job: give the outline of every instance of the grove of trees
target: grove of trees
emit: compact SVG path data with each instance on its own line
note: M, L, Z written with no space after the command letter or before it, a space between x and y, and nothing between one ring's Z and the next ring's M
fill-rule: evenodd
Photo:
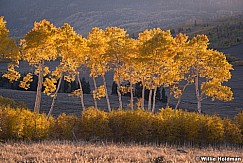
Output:
M209 41L206 35L198 35L190 39L184 34L179 34L173 38L169 30L164 31L158 28L143 31L139 34L137 39L131 38L124 29L116 27L107 27L105 30L95 27L91 30L87 38L83 37L74 30L69 24L65 23L62 27L58 27L46 20L35 22L33 27L20 42L19 47L8 36L9 31L6 28L6 22L1 16L0 21L0 53L1 59L6 58L11 59L7 73L3 76L13 81L20 79L20 75L14 68L18 65L21 60L25 61L35 68L34 75L30 72L25 76L20 84L21 87L28 89L35 73L38 77L38 83L34 111L39 113L41 101L41 92L43 85L45 88L44 92L52 98L52 103L49 114L50 115L57 97L57 93L60 88L60 83L63 79L69 82L76 80L79 84L79 89L74 92L80 98L82 110L85 110L85 104L80 76L84 67L90 68L90 76L93 80L95 89L93 91L94 105L97 109L97 100L103 97L106 97L108 111L111 111L110 101L105 76L108 71L114 71L114 80L117 85L117 90L119 101L119 109L123 109L122 97L120 92L126 90L122 87L122 83L129 82L130 86L126 91L133 92L136 83L142 82L142 88L141 108L145 108L144 101L144 97L145 89L150 90L147 111L155 112L155 104L156 90L161 86L169 88L170 92L168 99L168 107L170 97L173 96L178 99L177 108L178 108L184 91L188 85L194 85L198 112L202 113L202 101L207 98L229 101L233 99L233 93L230 87L222 85L231 78L232 65L227 62L225 54L215 50L208 48ZM50 71L48 66L44 63L51 61L59 60L61 62L54 71ZM131 97L130 102L130 110L134 109L133 93L130 93ZM96 77L102 77L103 85L97 86Z

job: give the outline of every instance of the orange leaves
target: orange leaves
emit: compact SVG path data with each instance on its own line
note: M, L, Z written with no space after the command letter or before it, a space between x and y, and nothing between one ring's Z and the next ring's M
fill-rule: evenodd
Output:
M0 62L3 59L9 59L14 62L18 63L19 57L19 50L13 39L9 38L9 31L6 27L6 20L5 22L4 17L0 16Z
M54 80L58 80L62 76L69 82L75 80L75 76L80 75L80 69L84 66L90 68L90 77L95 77L104 76L107 71L114 70L114 80L119 86L125 82L129 82L131 86L138 82L142 82L143 86L151 90L161 86L173 88L173 93L176 98L180 98L183 92L185 87L181 87L181 83L188 85L194 83L195 79L199 79L201 96L206 95L216 99L229 101L233 99L233 93L230 88L222 85L223 82L227 82L231 77L230 71L233 70L232 65L228 63L224 54L208 48L209 40L206 35L199 35L189 39L187 35L183 34L179 34L175 37L172 36L169 30L165 31L159 28L144 31L140 33L138 39L133 39L129 37L125 29L117 27L107 27L105 30L95 27L89 33L87 39L78 34L70 25L66 23L60 28L56 28L53 24L46 20L43 20L39 22L35 22L32 30L26 34L25 38L21 42L21 46L22 54L14 57L18 62L21 59L26 61L37 69L36 73L46 76L51 73L50 79L46 80L52 92L54 88ZM0 41L5 40L9 32L6 28L6 22L0 16ZM52 72L44 65L44 61L56 60L60 58L60 65ZM17 80L20 75L14 70L14 66L10 66L8 74L4 75L11 80ZM105 96L105 88L101 87L93 92L95 98L99 98ZM22 86L28 88L27 82L22 81ZM7 45L0 42L0 55L2 52L2 45ZM16 49L11 51L10 56L14 53L18 53Z
M211 80L212 81L202 83L201 88L203 92L202 93L208 96L212 97L212 101L214 101L216 99L220 100L229 101L233 100L233 92L232 92L230 87L226 86L224 86L221 84L222 83L216 80L218 79L215 79Z
M93 90L93 98L95 99L99 99L100 101L101 98L106 96L105 86L103 85L99 86L96 90Z
M11 81L9 82L17 81L20 77L20 73L15 70L15 65L11 64L9 64L8 67L8 72L7 73L3 75L3 77L7 78Z
M35 65L37 64L43 60L49 61L51 60L55 60L57 56L57 52L55 46L56 31L56 27L48 21L47 20L43 20L39 22L35 22L34 25L33 29L29 32L28 32L23 40L21 40L21 46L23 54L22 56L24 60L28 61L30 65Z
M198 102L203 100L202 96L207 96L212 97L212 100L216 100L214 99L229 101L233 99L233 93L230 88L226 86L222 86L222 83L228 81L231 77L230 71L233 70L232 65L228 63L224 54L215 50L208 49L208 43L209 41L206 35L198 35L188 41L187 40L186 36L180 35L176 37L176 42L180 44L182 48L179 53L177 60L180 65L180 71L182 76L181 81L185 80L189 83L193 83L197 85L196 87L201 87L201 93L198 97ZM197 78L206 82L200 82L194 83Z
M56 91L56 85L55 85L57 82L57 80L53 78L46 78L43 85L44 85L45 88L44 93L48 95L49 96L54 92Z
M23 81L20 81L20 85L18 85L22 88L26 89L26 90L30 88L30 84L33 80L33 77L31 73L28 73L23 79Z

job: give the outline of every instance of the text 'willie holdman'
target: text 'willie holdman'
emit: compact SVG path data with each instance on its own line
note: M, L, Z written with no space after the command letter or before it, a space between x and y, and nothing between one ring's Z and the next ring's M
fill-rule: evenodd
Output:
M210 156L199 156L201 157L196 157L196 161L209 162L217 162L215 161L220 162L241 162L242 160L242 158L241 157L237 157L221 156L216 157Z

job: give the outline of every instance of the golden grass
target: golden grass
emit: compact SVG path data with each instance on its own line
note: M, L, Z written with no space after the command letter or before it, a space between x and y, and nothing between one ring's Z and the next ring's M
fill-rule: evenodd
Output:
M52 142L32 143L19 142L17 143L11 142L0 144L0 162L59 162L64 162L62 163L71 162L75 162L86 163L90 162L95 163L112 162L110 163L122 162L120 163L133 162L140 163L155 162L156 158L160 157L163 161L160 162L169 162L174 163L180 162L185 163L189 162L193 163L197 161L194 159L198 156L211 156L215 157L220 156L242 157L243 149L222 149L218 150L211 148L200 149L194 148L180 147L182 148L160 146L146 145L147 146L137 145L125 145L96 143L94 144L83 142L71 142L56 141ZM183 151L188 152L183 154Z

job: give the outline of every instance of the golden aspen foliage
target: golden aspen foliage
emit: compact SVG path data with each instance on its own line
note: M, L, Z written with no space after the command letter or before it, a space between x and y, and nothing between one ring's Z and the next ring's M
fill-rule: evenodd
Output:
M172 60L170 59L172 58L176 55L175 46L175 42L172 36L171 35L170 31L162 31L161 29L157 28L158 29L146 30L139 34L140 48L140 57L145 64L146 64L145 76L145 84L148 89L154 89L154 86L159 86L163 84L164 84L165 80L163 80L163 74L174 66L168 64L170 64Z
M75 96L80 97L81 95L81 90L79 89L77 89L72 92L70 92L72 93L68 95L70 96Z
M88 48L87 45L87 40L80 35L76 33L74 29L67 23L63 23L65 24L61 27L57 29L55 42L56 44L56 48L59 53L58 52L59 59L61 59L60 63L52 73L50 77L50 80L46 80L46 86L48 86L44 92L53 97L51 107L49 112L48 117L50 116L53 110L55 101L57 97L57 94L60 88L63 77L65 81L70 82L74 81L78 76L78 82L80 79L79 80L80 69L83 64L84 64L87 59ZM79 84L81 89L79 89L82 106L83 110L84 108L83 95L81 83L80 81ZM56 88L57 79L59 81ZM53 93L55 94L50 94Z
M126 42L126 56L124 59L120 68L120 77L121 81L129 81L129 83L134 84L138 82L139 81L138 68L139 67L137 62L138 56L139 58L138 49L138 40L133 39L129 38ZM114 76L114 80L117 81L118 79L118 73L115 73Z
M22 56L24 60L28 62L31 65L37 65L43 61L47 61L54 60L57 58L57 53L55 45L56 44L55 39L56 41L56 27L48 21L47 20L43 20L39 22L35 22L32 30L28 32L23 40L21 40L21 44L23 56Z
M64 65L68 73L70 71L71 74L76 72L78 68L80 68L82 64L84 64L87 59L87 54L89 51L88 47L87 46L87 40L80 35L75 32L73 28L69 24L65 23L62 27L58 29L58 35L57 33L58 38L56 39L61 58L61 64Z
M4 74L3 77L7 78L11 81L10 82L16 81L20 78L20 74L15 70L15 67L18 67L19 62L20 58L19 48L18 48L13 39L9 38L9 31L6 27L6 22L4 19L4 17L0 16L0 61L6 59L10 61L10 62L8 65L8 69L7 73Z
M98 76L102 76L102 77L104 84L106 83L105 78L105 74L108 70L108 64L105 59L104 54L105 54L108 47L108 40L105 34L105 31L99 28L95 27L93 28L92 28L87 37L88 39L88 48L89 46L88 60L86 63L86 65L89 69L90 67L90 72L89 76L93 78L94 86L93 96L94 100L95 108L98 108L96 99L97 87L96 79ZM106 98L108 106L109 109L109 98L107 92L106 94Z
M88 35L88 46L90 51L89 52L89 58L86 66L90 68L90 77L97 77L103 75L107 72L108 68L108 62L107 64L106 59L104 56L105 52L106 53L108 46L108 41L107 37L105 33L106 32L101 29L96 27L94 28L92 28L92 29Z
M176 43L169 30L164 31L158 28L157 29L145 30L144 32L140 33L138 38L139 42L140 63L142 67L139 71L141 71L140 76L143 86L150 90L148 106L148 110L151 110L152 92L150 91L154 90L153 98L155 99L157 88L162 85L170 85L167 82L173 83L176 79L175 80L173 74L177 74L176 70L173 66L173 58L176 54ZM152 111L154 111L155 107L155 100L154 100ZM167 73L168 75L164 75ZM144 93L144 88L143 91Z
M6 21L5 21L3 16L0 16L0 62L3 59L9 59L14 62L18 63L19 59L20 59L19 50L14 40L10 38L9 37L9 31L6 27Z
M229 101L233 100L233 92L232 92L230 87L226 86L223 86L218 80L214 78L214 79L211 80L207 82L203 82L201 85L201 87L202 93L210 97L211 97L212 101L214 101L216 99L224 101Z
M43 85L45 88L43 93L47 94L48 96L52 96L52 92L53 94L56 90L56 86L57 80L54 78L46 78L43 84Z
M113 79L117 84L117 90L119 101L119 108L122 109L122 102L120 90L121 83L123 82L122 78L120 78L122 75L121 68L127 56L127 52L126 43L128 39L128 35L124 29L123 28L113 27L108 27L107 29L106 27L105 33L108 40L107 45L108 43L108 48L104 56L106 60L106 61L109 65L109 67L113 69L114 73L114 77Z
M180 34L174 39L180 46L178 47L179 53L177 53L176 58L179 64L181 64L180 69L180 73L182 76L181 81L186 81L186 84L182 89L183 92L186 86L190 84L194 84L196 93L197 103L198 104L197 108L199 113L201 113L202 105L201 103L205 98L210 97L214 100L216 99L221 100L229 101L233 99L233 93L229 86L223 86L222 83L228 81L231 77L230 71L233 70L232 65L230 65L226 59L226 56L222 53L215 50L208 49L209 40L206 35L198 35L194 37L190 40L188 40L187 36ZM179 87L181 85L178 83Z
M41 93L43 84L43 80L44 76L48 73L48 70L45 65L45 62L55 60L57 59L58 55L56 43L56 36L57 30L55 26L48 21L46 20L42 20L42 21L34 23L34 27L26 34L25 38L21 40L22 59L27 62L28 62L29 65L34 66L38 75L38 82L36 98L34 110L35 112L39 112L40 108L41 98Z
M10 64L8 65L8 69L7 73L4 74L3 77L7 78L11 81L9 82L17 81L20 77L21 76L19 72L15 70L15 65L14 64Z
M55 71L53 75L59 78L63 75L64 75L64 80L68 81L69 82L74 81L77 75L79 75L81 66L86 62L89 49L87 46L87 40L80 35L75 32L73 28L69 24L65 23L62 27L58 29L57 33L57 37L56 41L58 46L58 50L60 53L61 60L60 64L56 70Z
M96 88L98 89L94 90L93 91L93 98L95 99L99 99L100 100L103 96L104 98L106 94L105 87L106 86L102 85Z
M64 76L64 80L70 83L71 82L75 80L75 75L69 74ZM69 73L70 73L70 72L69 71Z
M31 73L29 73L22 79L24 80L19 82L21 83L18 85L22 88L26 89L26 90L30 88L30 84L33 80L33 77Z

